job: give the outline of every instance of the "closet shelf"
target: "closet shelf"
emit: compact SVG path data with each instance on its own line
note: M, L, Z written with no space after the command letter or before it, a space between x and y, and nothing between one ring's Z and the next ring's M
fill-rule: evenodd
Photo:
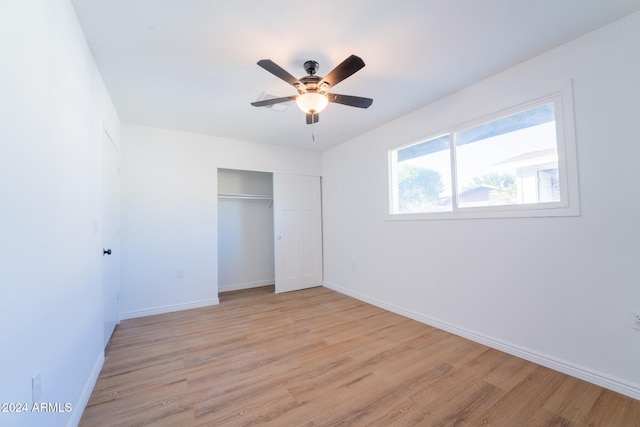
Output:
M218 198L235 199L243 199L266 200L272 200L272 196L270 195L245 194L229 193L218 193Z

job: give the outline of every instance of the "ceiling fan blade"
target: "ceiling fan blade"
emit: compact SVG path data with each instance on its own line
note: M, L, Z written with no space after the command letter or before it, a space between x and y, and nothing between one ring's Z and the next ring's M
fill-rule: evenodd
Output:
M341 104L354 107L363 108L367 108L372 105L373 99L355 96L337 94L329 93L326 95L330 103L331 102Z
M298 97L296 96L288 96L290 97L285 97L266 99L259 101L253 102L250 104L256 107L275 105L274 104L295 100Z
M319 119L319 113L314 113L316 114L306 114L306 122L307 124L311 124L318 123Z
M323 83L328 83L332 87L336 85L348 77L352 75L364 67L365 65L364 61L359 56L351 55L341 63L338 65L322 79L318 86L321 87Z
M278 65L272 61L268 59L264 59L257 62L258 65L274 75L279 78L283 80L296 88L301 85L300 81L288 72Z

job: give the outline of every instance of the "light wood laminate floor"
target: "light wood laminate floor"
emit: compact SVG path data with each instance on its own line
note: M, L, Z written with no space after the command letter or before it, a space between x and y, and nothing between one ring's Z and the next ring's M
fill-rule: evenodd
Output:
M620 426L627 427L640 426L640 401L619 394L386 311L322 287L276 295L271 287L220 294L221 305L124 321L115 330L103 368L83 416L80 426L239 426L246 425L303 426L363 425L368 426Z

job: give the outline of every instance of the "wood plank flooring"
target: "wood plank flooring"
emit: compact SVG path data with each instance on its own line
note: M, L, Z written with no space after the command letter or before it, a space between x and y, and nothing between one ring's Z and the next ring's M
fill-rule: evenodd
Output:
M321 287L276 295L271 287L221 294L218 306L123 321L116 329L102 370L79 426L235 426L254 425L277 426L331 426L338 425L405 426L640 426L640 401L635 400L389 312Z

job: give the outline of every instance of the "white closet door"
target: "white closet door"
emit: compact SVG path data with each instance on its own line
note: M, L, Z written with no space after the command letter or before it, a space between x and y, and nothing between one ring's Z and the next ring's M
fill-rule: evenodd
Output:
M273 182L274 210L275 281L275 292L278 293L308 288L322 285L322 254L320 177L298 175L280 174L275 173Z

